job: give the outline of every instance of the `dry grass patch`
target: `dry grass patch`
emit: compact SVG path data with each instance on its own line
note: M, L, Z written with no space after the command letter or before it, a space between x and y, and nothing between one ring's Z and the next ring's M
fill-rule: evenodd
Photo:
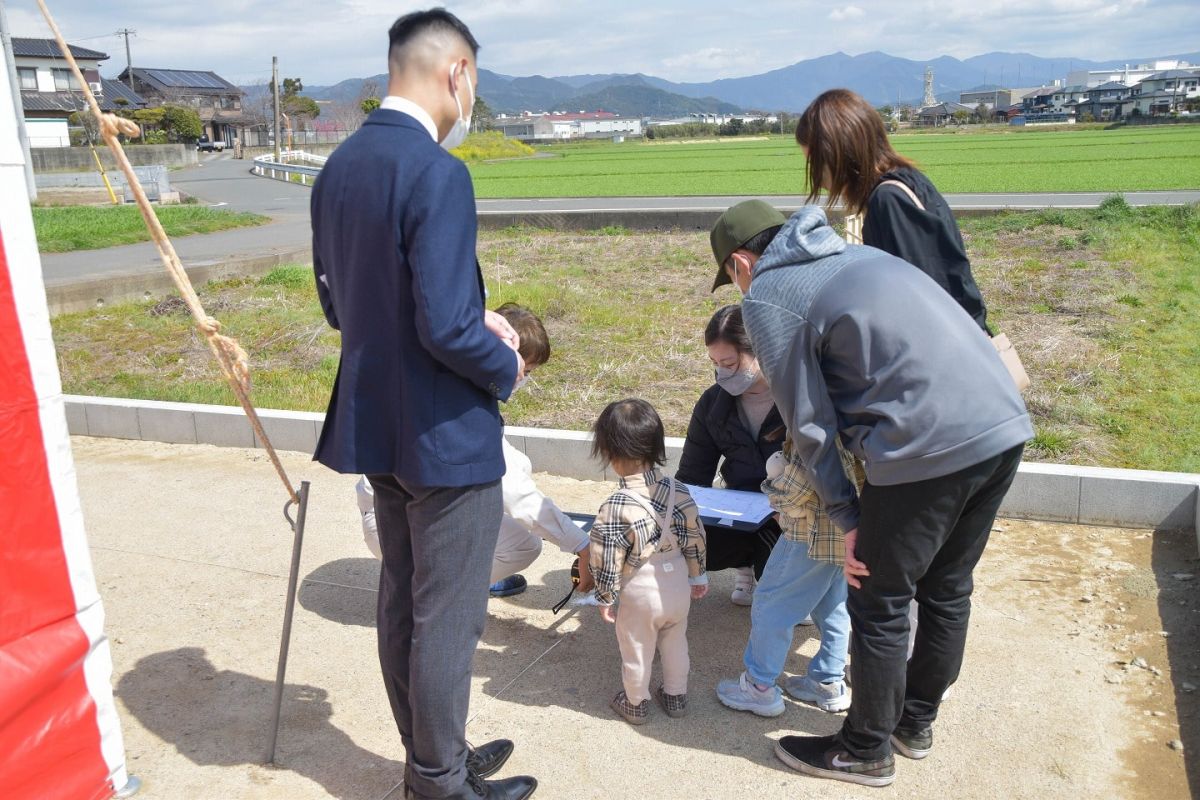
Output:
M966 220L962 225L993 323L1014 340L1034 383L1026 398L1038 433L1027 454L1034 460L1200 472L1200 312L1200 212L1194 207L1134 210L1118 200L1095 212L1029 212ZM608 401L628 396L642 396L657 406L670 435L684 435L694 401L713 379L701 337L705 324L718 305L739 300L732 287L709 294L714 269L705 232L633 233L616 228L590 233L513 229L481 233L478 251L492 307L511 300L529 307L543 317L552 339L553 357L503 410L508 424L585 430ZM54 324L64 385L72 393L234 404L205 346L178 305L134 304L56 318ZM309 267L285 267L257 281L243 280L209 285L201 297L251 355L256 402L264 407L324 411L338 361L338 335L327 327L319 309Z

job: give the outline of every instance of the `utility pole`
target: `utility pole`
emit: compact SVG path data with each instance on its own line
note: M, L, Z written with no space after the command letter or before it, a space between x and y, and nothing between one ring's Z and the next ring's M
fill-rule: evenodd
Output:
M24 113L14 55L4 4L0 0L0 33L6 69L6 78L10 85L10 89L24 161L25 178L30 202L36 201L37 196L28 136L24 118Z
M117 31L114 35L124 37L127 60L127 81L130 89L136 92L132 70L131 52L129 39L131 35L136 35L136 30L124 28Z
M278 60L277 56L273 56L272 61L272 86L273 108L274 155L276 163L280 162L281 157L280 146L280 106L278 70Z

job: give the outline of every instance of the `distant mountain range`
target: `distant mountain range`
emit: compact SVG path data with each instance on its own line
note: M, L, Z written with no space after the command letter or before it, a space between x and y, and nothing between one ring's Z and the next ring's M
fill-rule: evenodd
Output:
M928 65L934 69L935 94L956 101L958 92L985 87L1034 87L1065 78L1070 70L1114 68L1170 58L1200 63L1200 52L1144 58L1122 58L1099 62L1075 58L1044 58L1024 53L994 52L961 60L947 56L926 60L903 59L877 51L854 56L839 52L757 75L702 83L678 83L642 74L599 74L552 77L511 77L480 68L479 93L495 112L607 110L630 116L678 116L696 112L730 113L745 110L798 112L825 89L847 86L877 105L920 102L924 89L924 72ZM328 87L306 87L305 94L318 100L345 101L358 98L365 80L371 80L382 90L387 86L386 74L366 79L350 79Z

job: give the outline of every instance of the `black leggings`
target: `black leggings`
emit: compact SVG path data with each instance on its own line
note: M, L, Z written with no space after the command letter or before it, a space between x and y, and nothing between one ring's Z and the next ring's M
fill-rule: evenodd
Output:
M771 519L756 531L745 531L713 524L705 524L707 555L707 571L716 571L732 568L753 567L756 580L760 578L771 552L781 533L779 525Z

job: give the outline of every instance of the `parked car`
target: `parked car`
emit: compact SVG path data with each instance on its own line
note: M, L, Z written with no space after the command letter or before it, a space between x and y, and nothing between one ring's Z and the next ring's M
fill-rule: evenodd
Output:
M214 141L210 139L207 135L202 135L198 140L196 146L197 150L203 152L220 152L224 150L226 146L225 142L220 140Z

